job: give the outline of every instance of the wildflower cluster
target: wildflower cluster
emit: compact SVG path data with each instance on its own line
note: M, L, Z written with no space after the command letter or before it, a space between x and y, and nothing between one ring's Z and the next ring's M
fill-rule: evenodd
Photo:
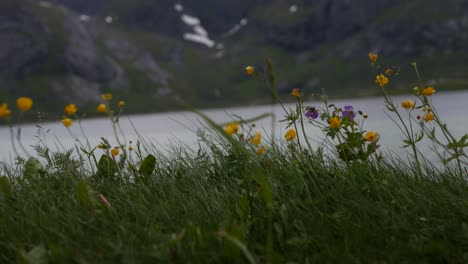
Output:
M391 78L398 77L392 71L386 70L384 74L378 70L386 68L376 63L378 56L372 56L369 54L373 70L377 73L375 82L382 92L387 110L395 115L397 119L394 119L404 136L404 143L403 147L411 147L412 151L419 174L422 175L421 163L420 159L422 158L416 145L419 142L426 136L436 144L443 148L450 158L443 158L444 165L452 161L456 161L459 173L463 174L462 164L468 165L468 157L463 149L468 146L468 134L464 135L460 139L456 139L448 129L446 125L441 121L430 98L436 93L436 89L432 86L425 86L420 75L416 63L412 63L418 79L418 86L415 86L410 90L416 98L404 100L398 104L393 101L390 94L391 88L387 87L391 84ZM441 133L443 140L436 134L436 127ZM404 111L400 111L398 106L402 107ZM438 154L441 158L445 155ZM434 123L430 127L429 123ZM419 126L419 130L415 129Z
M320 129L326 136L335 142L334 147L340 158L345 161L355 161L359 160L364 161L368 159L371 155L375 153L379 146L378 144L379 136L378 132L363 130L364 120L368 117L361 111L356 111L352 105L346 105L341 108L333 104L328 104L327 99L323 99L324 106L320 108L316 106L309 106L305 108L305 117L308 123Z
M260 156L264 154L266 150L265 146L261 144L262 140L262 134L258 131L254 131L255 127L256 127L255 123L250 124L244 120L237 121L231 122L225 125L224 130L227 135L231 137L235 137L239 143L251 149L258 155Z

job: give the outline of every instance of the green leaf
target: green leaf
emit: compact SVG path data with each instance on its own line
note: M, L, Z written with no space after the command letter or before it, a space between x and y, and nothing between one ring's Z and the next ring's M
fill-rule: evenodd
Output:
M466 134L458 141L456 141L449 144L446 146L450 149L459 148L464 148L468 147L468 134Z
M112 177L115 175L118 170L117 165L114 161L113 159L106 155L102 155L98 163L98 166L97 175L103 177Z
M142 176L147 177L151 176L156 166L156 157L150 154L144 159L140 166L139 171L139 172Z
M240 240L224 231L221 231L217 234L221 237L224 238L228 241L230 242L242 251L242 252L250 264L254 264L256 263L255 259L248 249L245 243L243 243Z
M86 181L82 179L82 180L79 181L75 188L75 196L80 205L84 207L88 207L91 205L91 201L89 193L89 189L88 185Z
M256 180L260 187L261 193L262 198L267 208L271 209L273 206L273 194L272 189L263 172L259 170L257 170L254 176L255 181Z
M5 176L1 176L3 177L0 177L0 201L10 199L12 196L11 184L9 179Z
M43 169L43 167L39 160L33 157L31 157L26 161L24 169L24 177L30 179L37 177Z

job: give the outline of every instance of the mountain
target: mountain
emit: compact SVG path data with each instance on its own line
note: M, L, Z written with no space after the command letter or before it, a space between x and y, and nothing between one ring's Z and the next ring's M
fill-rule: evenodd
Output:
M73 102L85 108L93 108L103 92L113 92L117 97L129 101L128 110L132 112L166 111L180 108L175 99L179 97L198 107L221 106L269 101L267 89L246 77L242 69L249 64L260 66L266 58L273 58L278 75L278 85L283 94L298 86L307 93L317 93L324 87L330 96L359 96L377 94L372 87L373 75L367 57L368 51L377 51L384 62L401 70L395 88L399 93L414 83L415 77L408 63L417 60L425 79L445 89L466 89L468 84L467 57L464 47L468 46L468 2L461 0L412 0L335 0L297 1L275 0L182 0L178 3L171 0L103 0L90 1L74 0L1 0L0 10L0 101L12 102L15 97L25 95L32 96L37 103L37 110L48 113L52 119L66 103Z

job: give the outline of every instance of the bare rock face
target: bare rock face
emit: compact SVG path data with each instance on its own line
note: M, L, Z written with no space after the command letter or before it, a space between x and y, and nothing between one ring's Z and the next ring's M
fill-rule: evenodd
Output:
M92 82L76 75L68 74L60 80L56 80L52 79L50 83L51 91L53 94L60 95L62 100L66 102L73 102L80 105L91 102L99 102L101 97L100 86L98 83Z
M99 83L107 83L111 81L115 75L115 69L108 62L103 55L98 49L91 35L77 16L66 16L63 27L68 36L68 42L65 50L64 59L66 67L68 71L87 80Z
M111 34L104 34L107 28L103 23L81 21L79 15L68 9L52 3L46 7L57 14L61 14L63 18L60 25L52 30L46 22L14 1L6 0L11 1L7 4L0 4L0 80L7 83L11 91L15 90L20 91L25 89L21 85L21 80L33 75L43 76L48 83L46 94L53 95L48 99L44 98L46 104L47 100L61 100L83 104L98 102L103 91L110 87L129 91L132 87L128 79L127 73L122 64L144 73L155 85L155 94L167 94L171 91L169 83L172 76L157 63L149 52L133 44L130 40ZM65 36L60 48L51 48L57 41L53 34ZM53 70L46 67L52 60L54 64ZM104 42L104 47L99 46L100 41Z
M0 8L0 80L13 80L17 74L28 71L29 66L36 61L46 57L48 52L47 43L47 39L48 31L45 25L31 14L15 3Z
M107 34L106 37L105 45L119 61L126 61L134 69L144 73L150 81L151 80L160 90L167 91L161 94L169 94L168 89L170 90L169 83L172 78L172 75L161 67L154 59L150 53L144 49L138 47L129 41L115 34ZM160 95L161 91L156 93Z

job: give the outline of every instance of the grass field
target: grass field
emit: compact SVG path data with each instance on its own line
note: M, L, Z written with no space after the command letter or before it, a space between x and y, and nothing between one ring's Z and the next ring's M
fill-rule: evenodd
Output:
M284 136L268 139L257 130L255 122L267 115L248 120L239 117L227 124L217 124L200 112L192 109L206 124L206 128L198 133L199 145L195 150L176 144L170 152L161 153L155 145L142 138L135 142L125 142L119 126L119 119L125 107L125 101L114 103L112 94L104 94L96 111L110 118L117 146L113 146L105 139L96 147L77 140L76 148L65 152L53 152L45 143L36 147L36 153L30 155L21 143L21 134L13 124L34 105L31 98L23 97L16 100L18 111L13 112L5 102L0 107L0 118L5 118L11 129L12 142L17 158L14 164L0 163L0 263L321 263L468 263L468 157L465 152L468 142L468 133L457 140L438 115L430 96L437 96L435 87L423 85L416 64L413 64L421 86L413 89L413 95L403 102L393 102L389 94L395 71L376 67L378 55L370 52L369 57L376 74L375 81L382 94L388 113L402 133L403 142L408 148L407 157L381 157L378 144L380 136L377 132L362 130L367 115L348 106L341 108L329 103L323 96L323 107L304 107L302 91L293 88L291 95L296 101L296 109L285 109L283 122L288 129ZM271 92L273 101L280 103L276 90L273 66L267 61L264 73L250 66L245 69L249 76L263 80ZM427 160L416 144L423 138L427 138L444 150L445 157L437 167ZM65 106L64 126L79 133L80 119L75 104ZM326 138L320 148L312 147L304 128L310 125L320 128Z
M286 149L271 150L261 157L236 151L228 144L212 144L220 139L206 140L207 147L195 154L181 148L170 155L157 155L154 173L133 173L126 171L119 175L84 175L80 169L80 163L57 154L43 169L35 170L21 165L2 171L9 173L0 180L0 262L26 261L26 263L181 262L210 263L214 262L329 263L343 262L410 263L436 262L441 263L462 263L468 261L468 186L466 179L452 174L429 171L422 177L417 177L416 171L396 164L379 161L345 166L316 154L299 153Z

